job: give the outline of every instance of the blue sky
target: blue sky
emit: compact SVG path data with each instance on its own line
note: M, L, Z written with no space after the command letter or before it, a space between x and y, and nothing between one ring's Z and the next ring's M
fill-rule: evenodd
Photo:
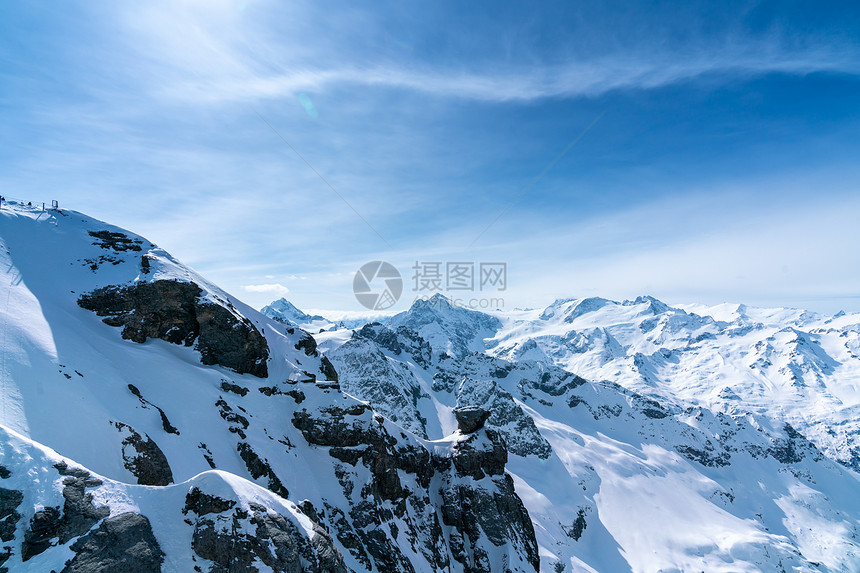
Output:
M860 310L860 5L855 3L727 2L396 3L211 1L169 2L5 3L0 21L0 186L4 195L37 201L58 199L61 204L139 232L257 307L284 294L301 308L360 309L351 292L354 271L367 260L386 259L401 269L408 286L398 309L411 303L410 270L415 261L505 261L509 265L505 307L546 305L555 298L598 295L621 299L648 293L670 302L725 302L801 306L823 311ZM370 224L369 228L258 116L265 118ZM532 181L593 122L593 126L538 182ZM470 247L477 236L518 196L522 196Z

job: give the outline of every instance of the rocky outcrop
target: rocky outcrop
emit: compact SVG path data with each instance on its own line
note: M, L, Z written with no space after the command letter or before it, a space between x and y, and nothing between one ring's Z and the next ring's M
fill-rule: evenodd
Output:
M476 431L483 427L486 421L490 416L490 412L484 409L474 406L466 406L453 409L458 426L458 429L463 433L468 434Z
M458 406L478 406L490 412L488 424L501 433L510 452L524 457L534 455L547 460L553 449L539 432L532 418L524 412L511 393L504 386L524 388L533 384L558 393L586 382L557 368L547 368L533 364L522 366L480 354L473 354L461 359L445 355L433 356L430 344L413 330L400 326L396 331L378 323L371 323L354 332L351 339L329 354L341 375L341 386L348 394L369 402L375 410L404 428L421 437L428 437L428 422L422 413L435 408L432 399L417 377L422 368L433 375L432 391L452 393Z
M156 573L162 571L161 565L164 559L164 554L153 534L151 524L145 516L133 513L125 513L104 520L97 528L79 539L69 547L77 554L67 565L61 573Z
M330 354L338 370L343 373L340 384L344 391L369 402L382 414L402 427L421 437L427 437L426 422L421 416L417 401L424 398L429 400L429 395L422 391L418 382L408 368L402 368L396 361L390 361L374 342L363 337L356 336ZM380 327L380 332L394 334L390 331ZM367 326L362 331L368 332L371 327ZM396 337L388 342L396 343ZM391 345L399 351L400 347Z
M20 519L21 515L17 510L23 500L23 492L16 490L0 488L0 541L8 543L14 540L17 523ZM2 565L10 558L14 547L10 544L2 546L0 550L0 573L4 573L9 570ZM3 476L4 479L9 476Z
M529 514L515 491L512 477L505 473L507 453L498 433L488 429L481 429L490 414L479 408L462 408L455 411L461 432L469 431L468 436L454 444L450 457L435 460L436 468L445 467L449 460L454 468L443 473L440 490L442 523L451 529L449 533L449 544L452 557L463 565L464 573L477 573L485 571L503 570L493 558L494 548L507 548L526 560L537 571L540 563L536 538ZM489 478L492 487L487 487L485 478ZM480 543L485 536L490 545ZM510 557L503 553L502 560Z
M89 531L93 525L110 514L110 510L107 506L94 507L92 494L85 492L86 489L102 485L102 481L91 477L88 471L69 467L62 461L54 466L61 476L65 476L63 492L64 504L61 512L59 507L47 507L36 511L24 536L22 547L22 560L25 561L41 553L56 543L63 544Z
M0 488L0 541L7 542L13 540L17 523L21 516L16 510L23 500L23 492L16 490Z
M342 556L326 532L316 524L310 538L303 533L293 520L256 503L250 504L250 511L235 506L237 502L206 494L196 487L191 489L186 497L185 513L190 513L197 517L193 520L192 549L197 556L213 563L207 571L214 572L254 572L259 570L255 566L258 560L276 572L293 573L347 573Z
M449 570L452 556L469 573L481 571L536 571L539 561L533 527L524 506L514 490L512 478L504 473L508 454L498 433L480 428L490 413L479 408L461 408L458 416L463 428L471 432L455 442L428 449L399 430L362 403L347 407L328 406L314 412L302 411L294 413L293 422L310 444L329 448L329 455L342 463L335 466L335 473L351 506L346 513L330 506L323 521L357 560L369 569L374 566L380 571L411 572L415 570L404 552L404 538L436 570Z
M237 445L237 450L241 458L245 463L247 469L251 476L256 480L262 478L266 478L266 487L271 491L285 498L289 497L289 493L271 467L266 459L260 457L247 442L239 442Z
M194 345L201 355L201 363L208 365L218 365L230 368L239 373L247 373L266 378L269 349L265 339L251 322L232 308L201 299L202 289L194 283L171 280L159 280L152 282L143 282L128 286L111 286L98 289L79 298L78 303L81 307L94 312L108 325L122 328L122 337L142 344L149 337L187 346Z
M142 241L138 239L132 239L123 233L104 230L99 231L89 231L88 234L96 240L92 244L101 248L118 252L133 251L142 251Z
M166 456L154 441L147 435L145 439L136 431L128 425L118 422L113 425L125 436L122 442L122 455L125 468L131 472L137 479L137 483L143 485L163 486L173 483L173 475Z

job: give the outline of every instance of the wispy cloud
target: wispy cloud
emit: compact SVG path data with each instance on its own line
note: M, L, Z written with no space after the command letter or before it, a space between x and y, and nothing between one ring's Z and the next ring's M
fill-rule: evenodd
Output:
M855 75L860 74L860 61L852 54L840 54L822 50L817 54L782 54L771 56L753 54L713 57L707 54L697 58L638 61L613 59L548 67L541 69L518 69L499 72L474 73L456 69L431 69L420 71L402 68L378 66L366 68L314 69L298 70L282 74L265 76L250 73L237 77L215 77L180 81L164 89L161 94L181 99L208 102L250 101L298 96L302 92L362 86L407 90L434 96L493 102L523 101L559 97L596 97L615 90L632 89L652 89L708 76L725 75L753 76L768 73L807 74L817 72L831 72Z
M276 296L284 296L290 293L290 289L289 288L279 283L272 283L268 284L246 285L242 287L245 291L253 293L264 293Z
M138 47L157 68L159 76L151 84L157 95L180 100L215 103L299 97L301 93L360 87L406 90L432 96L496 102L521 101L558 97L594 97L618 89L651 89L707 76L734 75L747 76L768 73L806 74L816 72L860 73L860 59L855 45L834 44L817 37L799 46L774 33L752 38L726 34L725 38L698 40L681 52L660 46L660 39L604 54L571 53L562 59L537 56L502 62L483 63L466 59L458 63L418 58L409 60L375 53L368 45L358 49L347 39L339 43L335 37L321 41L319 35L335 35L338 26L327 21L328 28L306 29L283 21L314 22L314 9L300 5L292 7L287 16L264 4L250 16L229 2L218 3L214 10L191 1L169 6L148 5L123 15L127 27L139 38ZM332 10L328 20L344 18Z

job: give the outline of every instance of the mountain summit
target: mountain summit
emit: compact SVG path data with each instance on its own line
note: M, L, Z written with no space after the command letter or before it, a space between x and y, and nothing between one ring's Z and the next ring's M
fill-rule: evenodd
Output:
M285 298L281 298L262 308L261 313L280 322L297 326L311 323L317 321L326 321L324 317L317 315L310 315L300 310Z

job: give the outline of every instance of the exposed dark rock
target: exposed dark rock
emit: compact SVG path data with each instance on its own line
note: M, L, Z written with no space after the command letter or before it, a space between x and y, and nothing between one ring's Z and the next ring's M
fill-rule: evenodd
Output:
M22 561L27 561L32 557L43 552L53 545L52 540L59 536L61 514L58 507L47 507L35 512L31 519L30 524L24 535L24 539L22 543Z
M652 399L636 395L634 395L633 400L636 407L647 417L654 419L661 419L670 415L670 412L658 402Z
M370 557L365 550L361 540L347 519L343 511L339 508L326 504L327 513L331 515L330 522L335 530L338 541L348 550L350 554L366 568L371 570L372 566L372 562Z
M430 365L432 361L432 349L429 343L425 340L415 331L402 325L393 331L379 323L375 322L366 325L353 333L353 337L370 340L397 355L405 352L410 355L417 364L424 366Z
M0 479L7 479L11 476L11 472L4 466L0 464Z
M145 516L133 513L126 513L104 520L98 528L77 540L70 548L77 554L67 565L61 573L151 573L160 572L164 554L153 534L150 522Z
M186 501L183 513L187 514L190 510L199 516L206 515L210 513L221 513L233 508L237 503L233 500L228 500L203 492L197 487L192 487L186 495Z
M401 354L402 350L400 343L395 332L385 327L380 322L368 323L360 329L353 332L353 337L365 338L373 341L381 347L389 350L396 355Z
M467 438L455 443L453 456L450 458L458 474L462 476L470 476L476 479L482 479L484 475L495 476L504 474L508 454L499 434L492 430L486 429L483 434L473 433Z
M203 452L203 456L207 463L212 469L216 469L216 466L212 452L209 449L206 444L201 442L197 447Z
M342 375L341 380L345 392L373 404L378 412L395 423L421 437L427 437L426 421L421 415L418 405L419 400L429 398L411 372L388 359L379 346L374 342L360 336L355 336L329 355ZM393 334L388 329L383 331Z
M122 442L122 453L124 465L137 479L137 483L143 485L163 486L173 483L173 475L166 456L154 441L147 435L145 440L137 431L125 424L117 422L114 424L120 432L126 435Z
M296 404L299 404L306 399L306 395L301 390L293 389L287 391L283 391L273 385L272 387L260 387L258 390L266 396L281 395L285 395L293 398Z
M433 390L437 392L444 391L449 392L453 392L459 380L456 376L450 373L442 371L434 373L432 385Z
M253 515L249 517L247 511L236 508L226 521L222 519L217 522L211 519L198 517L192 537L192 549L196 555L213 563L209 571L213 573L231 573L258 572L255 562L259 560L274 571L288 573L348 573L342 557L324 530L316 526L311 541L306 537L292 521L279 514L270 512L263 506L252 505Z
M351 465L361 462L369 468L374 477L367 492L381 499L392 500L402 499L410 493L402 488L397 470L401 469L416 475L422 484L426 487L432 474L429 452L422 448L405 447L397 448L397 440L378 423L368 421L370 408L362 404L357 404L349 408L325 408L315 417L304 411L295 413L292 421L308 442L315 445L332 446L329 452L331 456Z
M801 462L808 454L817 461L823 457L816 447L801 434L794 429L790 424L784 424L783 429L787 437L783 440L777 441L772 447L768 449L768 453L778 461L784 464L789 464Z
M525 555L530 565L538 563L537 547L531 522L521 501L514 491L512 479L504 473L507 454L499 433L489 430L478 430L456 443L448 456L431 455L426 449L400 442L387 431L382 419L365 405L358 404L348 408L328 407L312 413L305 411L294 413L293 422L310 444L329 448L329 454L344 463L335 467L335 473L347 497L359 500L350 507L347 518L341 510L327 505L328 523L339 540L355 558L369 568L372 562L379 571L411 572L414 568L401 550L403 535L438 570L450 570L450 555L463 564L465 572L489 571L488 547L484 537L497 547L512 542L511 552ZM439 483L437 513L427 490L431 483ZM392 525L395 514L410 527L405 532ZM404 478L426 490L405 487ZM439 515L452 530L444 535ZM371 480L367 483L364 471L362 467L370 470ZM360 496L353 493L360 486Z
M21 516L16 510L23 500L23 493L20 491L2 488L0 488L0 540L7 542L13 540L17 523Z
M142 251L141 245L142 241L136 239L132 239L123 233L103 230L101 231L89 231L88 234L98 240L91 244L102 248L113 250L118 252L131 251Z
M688 459L709 467L723 467L730 464L731 458L727 452L717 452L711 443L707 442L702 450L689 445L681 445L674 447L678 452Z
M327 357L323 355L320 358L321 365L320 368L321 373L324 375L326 380L334 381L338 381L339 379L336 369Z
M522 551L528 563L538 570L540 561L533 526L524 505L514 491L513 480L509 475L503 475L492 480L497 490L491 492L476 485L467 485L456 482L440 489L442 504L441 511L443 524L454 529L449 535L451 552L454 559L463 564L466 572L476 573L490 570L487 552L476 542L484 534L494 546L500 547L511 541L514 551Z
M244 442L237 443L237 449L249 472L255 480L262 477L267 478L268 482L266 487L271 491L279 495L285 499L289 497L289 493L272 469L266 460L262 458L252 449L250 445Z
M92 494L84 492L86 489L100 486L103 482L90 476L89 472L75 468L69 468L63 461L54 466L61 475L67 476L63 482L64 486L62 494L64 498L63 514L60 524L59 540L61 544L88 531L95 523L110 514L110 508L106 506L95 507L92 502Z
M303 351L307 356L315 357L319 355L317 348L317 344L314 338L307 332L300 330L302 336L295 345L295 349Z
M136 396L144 407L150 406L155 408L159 412L162 423L162 427L165 432L177 435L180 435L179 430L172 425L164 412L161 408L145 399L137 387L132 384L128 384L128 387L132 394Z
M22 546L22 560L26 560L44 551L54 544L55 538L61 545L87 532L95 523L111 514L108 506L95 507L92 502L92 494L86 493L86 488L96 487L102 484L100 480L91 478L89 472L75 468L70 468L63 462L54 465L60 475L65 476L63 492L64 502L62 514L57 507L47 507L35 513L25 534Z
M569 526L562 526L562 529L566 535L576 541L580 539L587 526L585 518L586 510L581 508L577 511L577 516L573 523Z
M194 283L171 280L159 280L152 282L143 282L130 286L112 286L99 289L79 297L78 304L83 308L96 312L106 324L123 328L121 337L140 343L149 338L155 338L176 344L190 346L196 342L195 348L201 353L201 363L208 365L220 365L242 373L249 373L259 377L266 377L269 349L265 339L251 322L230 308L201 299L202 289Z
M89 266L90 270L94 273L105 263L109 263L115 266L124 262L124 260L115 256L109 255L101 255L94 258L86 258L81 260L85 266Z
M220 416L229 423L229 431L238 434L241 438L245 439L247 435L243 432L249 427L249 422L247 418L233 410L231 406L221 397L215 404L218 409Z
M544 372L537 381L530 381L529 385L534 388L552 396L560 396L573 389L583 385L588 381L574 374L558 369L554 368L550 371Z
M483 427L485 422L490 416L490 412L482 408L475 406L465 406L453 409L456 418L459 430L464 433L472 433Z
M231 383L223 379L220 387L222 391L237 394L243 397L249 392L248 388L243 387L236 384Z

